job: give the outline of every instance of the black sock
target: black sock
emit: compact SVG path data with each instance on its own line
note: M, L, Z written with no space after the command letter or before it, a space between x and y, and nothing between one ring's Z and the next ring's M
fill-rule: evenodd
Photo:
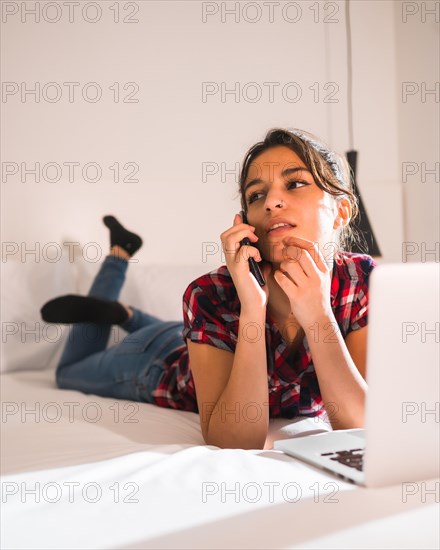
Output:
M103 219L104 224L110 229L110 235L111 247L117 245L122 248L131 256L141 247L143 242L140 236L134 233L127 231L117 220L114 216L105 216Z
M112 324L120 324L128 319L128 314L125 308L119 302L106 300L93 297L87 297L76 295L65 295L49 301L41 308L41 315L44 321L52 323L65 323L65 324L86 322Z

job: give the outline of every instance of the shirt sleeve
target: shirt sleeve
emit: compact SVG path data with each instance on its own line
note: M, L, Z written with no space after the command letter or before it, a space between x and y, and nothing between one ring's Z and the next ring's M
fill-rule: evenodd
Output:
M201 343L205 344L234 353L237 341L237 336L230 323L226 322L224 317L228 318L230 311L228 311L227 304L218 301L216 295L214 283L209 284L205 276L203 279L199 279L190 284L185 291L183 297L183 322L184 326L182 334L185 343L187 338L196 343Z
M349 332L354 331L367 326L368 322L369 290L369 277L372 271L377 265L376 261L371 256L365 256L365 258L361 259L359 265L359 283L357 291L357 295L352 308Z

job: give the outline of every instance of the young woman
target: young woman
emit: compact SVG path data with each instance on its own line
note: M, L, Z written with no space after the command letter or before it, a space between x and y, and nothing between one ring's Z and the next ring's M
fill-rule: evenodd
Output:
M326 416L334 429L363 427L366 386L365 377L369 275L376 264L370 256L346 251L354 237L349 225L358 213L347 162L304 131L273 129L246 153L241 172L239 189L242 209L246 212L248 223L244 223L239 213L235 215L233 225L220 235L227 264L191 282L183 294L183 323L162 321L116 301L123 283L128 259L142 245L139 237L127 231L111 215L103 219L111 231L111 253L104 261L87 297L65 296L48 302L42 309L43 319L50 322L75 323L57 370L57 386L105 396L148 402L165 407L198 412L205 442L219 447L253 449L264 448L271 417ZM121 343L106 350L111 323L116 323L130 333ZM261 287L249 269L249 256L258 262L267 283ZM87 328L98 323L101 328L99 337L86 339ZM240 245L245 236L249 238L252 246Z

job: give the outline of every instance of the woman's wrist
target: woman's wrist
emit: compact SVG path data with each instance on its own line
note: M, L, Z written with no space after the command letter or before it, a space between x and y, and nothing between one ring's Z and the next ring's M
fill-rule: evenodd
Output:
M250 307L241 307L240 313L240 317L243 316L250 317L254 317L257 319L266 318L266 306L254 306Z
M334 315L333 311L329 312L323 312L319 315L314 317L310 322L306 323L303 327L306 336L308 340L313 338L315 342L318 334L325 334L329 337L332 333L333 335L340 330L338 324ZM326 340L327 342L330 340Z

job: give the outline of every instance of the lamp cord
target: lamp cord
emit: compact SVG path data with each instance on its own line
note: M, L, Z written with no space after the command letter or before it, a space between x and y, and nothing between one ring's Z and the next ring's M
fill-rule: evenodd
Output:
M353 150L354 148L353 116L352 93L352 53L351 34L350 11L350 0L345 0L345 18L347 53L347 96L348 118L349 144L349 150Z

